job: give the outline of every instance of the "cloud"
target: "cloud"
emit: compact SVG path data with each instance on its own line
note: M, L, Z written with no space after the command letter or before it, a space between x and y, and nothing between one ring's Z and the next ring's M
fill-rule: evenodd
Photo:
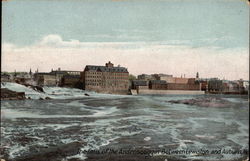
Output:
M38 42L32 45L24 47L18 47L13 44L4 43L2 46L2 71L13 71L15 70L28 71L30 67L34 69L39 68L39 71L48 71L60 67L66 70L83 70L86 64L100 65L104 65L107 61L111 61L115 64L127 67L130 73L134 74L149 73L166 73L178 76L185 73L187 77L194 77L197 71L199 72L201 77L217 77L231 79L237 79L241 78L248 79L249 75L249 57L248 50L242 48L218 50L216 47L210 48L193 48L188 46L178 45L169 45L168 42L81 42L78 40L71 40L65 41L58 35L49 35L44 37Z
M64 41L63 40L59 35L52 35L54 34L43 37L41 41L37 44L36 45L36 46L47 47L60 47L58 48L63 47L81 47L82 44L78 41L80 40L76 40Z

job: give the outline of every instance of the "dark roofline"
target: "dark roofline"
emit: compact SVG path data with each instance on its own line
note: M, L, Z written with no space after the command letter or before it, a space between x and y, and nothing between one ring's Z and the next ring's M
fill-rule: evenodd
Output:
M34 75L55 75L51 73L40 72L42 73L34 73Z
M168 83L164 80L150 80L149 82L152 84L166 84Z
M132 84L136 86L147 86L147 81L141 80L132 80Z
M87 65L84 70L85 71L92 70L94 71L107 72L123 73L130 73L126 70L128 69L124 67L113 67L99 66L91 65Z

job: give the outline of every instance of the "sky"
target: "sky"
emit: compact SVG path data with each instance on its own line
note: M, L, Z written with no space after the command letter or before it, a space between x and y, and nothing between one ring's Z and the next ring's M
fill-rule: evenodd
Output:
M127 68L130 73L136 75L143 73L149 74L158 73L170 74L177 76L195 77L197 71L204 78L215 77L234 80L242 78L249 80L249 5L246 0L131 0L52 0L9 0L2 2L2 71L26 71L39 69L44 72L59 68L66 70L72 70L83 71L86 65L103 65L109 61Z

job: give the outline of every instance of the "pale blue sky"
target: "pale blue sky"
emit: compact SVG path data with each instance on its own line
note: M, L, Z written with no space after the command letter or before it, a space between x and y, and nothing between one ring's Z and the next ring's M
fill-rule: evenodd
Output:
M10 0L2 2L3 15L2 26L2 54L2 70L9 71L20 70L27 71L31 68L46 71L60 67L66 70L83 70L86 64L103 65L109 60L115 64L127 67L130 73L135 74L148 73L146 74L159 73L172 74L177 77L185 74L189 77L195 77L196 72L199 72L201 77L215 77L233 79L249 79L249 5L246 0Z
M43 37L50 34L58 34L65 40L75 39L84 42L125 42L144 41L148 42L153 41L165 41L171 44L180 44L189 45L193 47L208 46L216 46L224 48L247 47L248 43L248 23L249 7L245 1L239 0L143 0L126 0L122 1L100 0L77 0L73 1L69 0L11 0L3 3L3 42L12 43L18 45L28 45L40 40Z

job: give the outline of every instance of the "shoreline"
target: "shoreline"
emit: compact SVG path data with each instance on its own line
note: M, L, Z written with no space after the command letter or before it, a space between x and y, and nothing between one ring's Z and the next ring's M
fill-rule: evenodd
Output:
M175 96L182 95L204 95L208 96L213 95L219 95L238 96L249 96L247 92L243 93L235 92L231 93L227 92L222 93L220 92L208 92L202 91L182 90L160 90L144 89L138 90L130 89L126 92L122 92L116 91L118 92L106 91L97 91L85 90L77 88L63 87L58 87L61 88L66 88L70 90L77 90L84 91L81 96L90 96L92 95L88 92L94 92L97 94L105 94L117 96L121 95L124 96L133 96L140 95L138 96L147 95L177 95ZM15 89L8 88L8 86L4 86L5 85L3 84L7 82L2 82L0 83L4 85L1 87L1 100L18 100L23 99L21 100L28 99L35 99L26 95L26 94L25 90L18 90L18 92L15 91ZM44 92L44 87L50 87L54 88L59 86L38 86L26 84L22 84L16 83L19 85L21 85L30 89L34 90L34 92L37 92L42 94L46 94L45 90ZM54 98L50 98L50 93L49 95L43 98L41 98L43 97L37 98L42 100L51 99L56 99ZM73 96L73 97L78 98L78 97Z

